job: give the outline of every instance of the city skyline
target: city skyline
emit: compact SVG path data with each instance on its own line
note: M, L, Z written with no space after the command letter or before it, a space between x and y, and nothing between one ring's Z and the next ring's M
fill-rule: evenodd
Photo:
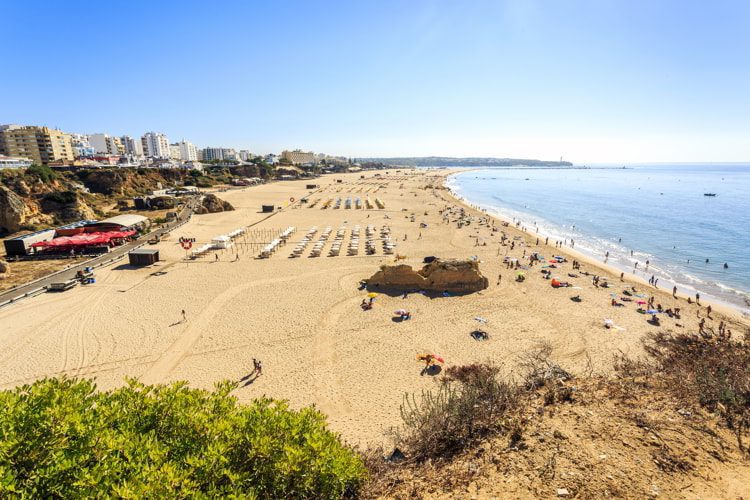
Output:
M117 137L154 130L207 147L229 147L263 153L296 148L352 157L424 156L484 156L571 160L576 163L618 163L700 161L750 162L750 95L750 67L746 55L750 48L750 3L728 1L710 5L679 2L476 2L467 6L444 2L387 2L347 4L290 2L246 5L219 1L208 6L195 2L154 5L136 1L127 10L108 3L95 10L83 2L38 5L18 3L7 4L8 39L25 39L25 44L2 44L3 61L22 77L9 79L3 85L12 99L5 99L0 122L47 126L73 133L104 133ZM43 56L62 39L64 48L85 47L85 51L70 51L73 59ZM91 28L107 18L103 43L92 43ZM215 12L232 21L226 30L206 22Z

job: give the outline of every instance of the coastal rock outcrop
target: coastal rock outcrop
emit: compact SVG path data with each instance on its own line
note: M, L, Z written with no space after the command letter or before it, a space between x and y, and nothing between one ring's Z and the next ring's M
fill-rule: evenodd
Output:
M201 201L200 205L196 206L195 213L197 214L218 213L216 212L232 211L236 209L228 202L219 198L213 194L206 194Z
M6 261L0 260L0 280L9 277L11 273L10 266Z
M28 214L28 210L22 198L9 189L4 186L0 186L0 232L7 232L12 233L18 231L26 221Z
M481 274L476 260L441 260L437 259L415 272L411 266L404 264L390 266L384 264L367 282L368 287L388 288L401 290L416 289L438 292L446 291L454 293L470 293L485 289L489 286L489 280Z

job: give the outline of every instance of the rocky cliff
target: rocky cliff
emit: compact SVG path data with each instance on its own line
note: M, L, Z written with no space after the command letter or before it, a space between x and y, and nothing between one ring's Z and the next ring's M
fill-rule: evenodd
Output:
M216 212L232 211L236 209L228 202L219 198L213 194L206 194L203 198L200 204L196 207L195 212L197 214L218 213Z

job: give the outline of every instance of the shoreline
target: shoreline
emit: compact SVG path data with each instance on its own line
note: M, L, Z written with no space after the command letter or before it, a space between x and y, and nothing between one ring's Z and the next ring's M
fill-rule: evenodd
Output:
M646 287L657 294L673 297L667 288L658 288L650 285L646 279L634 274L630 270L618 267L614 265L600 261L592 255L577 250L566 245L560 248L540 242L539 247L546 248L553 252L559 253L596 267L612 277L612 281L619 280L619 274L624 273L623 283L631 283ZM535 239L537 233L532 234L516 226L514 220L498 210L495 214L457 193L447 184L449 179L456 175L474 171L480 171L485 170L479 167L458 171L452 171L444 176L442 186L454 201L469 209L508 224L511 229ZM750 309L722 300L721 298L709 293L705 293L691 285L680 283L667 282L670 288L677 285L678 291L676 298L685 300L689 297L694 301L693 296L680 292L680 287L689 287L701 293L701 305L711 305L712 309L741 320L746 320L750 318ZM540 232L539 239L543 237Z
M564 249L533 245L532 235L512 227L502 228L510 238L517 237L514 249L490 227L497 218L472 207L441 187L448 171L392 170L385 172L349 173L320 177L318 190L306 202L289 205L268 218L261 205L285 205L290 198L300 199L310 194L303 179L217 193L236 210L196 216L151 248L160 250L160 262L148 267L112 266L97 270L96 284L57 294L43 294L0 310L1 389L15 387L47 376L63 376L93 378L101 391L122 386L128 376L149 383L187 382L191 387L209 389L222 379L240 384L232 393L243 403L265 396L288 401L292 409L314 405L326 414L331 428L355 445L388 445L388 429L400 425L403 396L435 388L436 378L420 374L423 367L415 358L421 353L437 353L445 359L444 369L489 361L499 363L510 375L521 369L524 355L548 345L556 363L575 374L591 369L604 375L612 372L612 356L619 352L637 358L643 354L642 339L658 331L696 333L702 320L711 329L723 321L737 334L745 333L750 322L718 310L708 319L705 306L692 305L629 278L622 284L601 264ZM371 310L360 308L367 292L359 286L383 265L405 264L420 270L426 255L455 260L477 259L489 286L475 293L444 296L379 294ZM570 272L572 288L554 288L535 265L520 283L501 256L522 259L531 251L565 255L580 261L582 270L573 270L569 260L552 271L564 281ZM660 328L648 322L649 316L637 313L635 301L624 307L612 307L610 294L626 288L637 286L637 297L652 295L666 308L682 308L681 319L663 315ZM199 246L240 227L252 226L232 248L219 250L187 262L178 237L192 237ZM290 226L297 229L286 244L268 258L257 257L269 240ZM329 201L345 199L381 200L382 208L330 206ZM252 384L245 383L254 358L263 362L263 376ZM480 342L471 335L478 317L485 318L488 338ZM595 287L583 270L609 278L610 289ZM385 227L398 255L386 254L381 232ZM473 223L458 227L458 210L462 206ZM375 254L366 253L363 240L374 233ZM409 321L398 321L393 312L405 308L413 314ZM609 318L618 328L607 329L602 322ZM332 254L340 230L339 246L345 251ZM301 244L307 249L293 259L294 250ZM357 252L350 256L346 250L353 241ZM311 240L305 237L313 226L318 230ZM314 257L314 245L322 240L319 253ZM331 227L331 239L321 237Z

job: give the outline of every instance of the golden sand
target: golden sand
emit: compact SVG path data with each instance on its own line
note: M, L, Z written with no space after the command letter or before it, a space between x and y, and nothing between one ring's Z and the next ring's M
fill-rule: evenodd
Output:
M0 388L9 388L51 375L94 377L101 388L116 387L129 376L151 383L185 380L193 387L210 388L220 380L243 381L234 394L244 402L263 395L289 400L294 407L314 404L329 416L330 426L353 444L382 443L387 429L400 423L399 406L405 393L431 388L435 379L420 375L421 367L414 356L431 351L445 357L446 366L493 360L514 374L520 355L546 342L553 347L553 357L565 368L579 373L590 366L599 373L610 371L614 353L639 354L642 336L656 329L631 305L612 308L609 295L635 283L619 283L619 272L603 269L586 259L582 269L610 278L613 289L594 288L589 277L569 278L570 262L554 272L581 289L553 289L536 266L526 272L527 280L519 284L501 261L506 254L518 258L535 250L548 257L570 251L532 245L537 238L511 228L502 228L510 238L520 237L513 251L499 244L499 233L474 223L463 228L444 222L438 210L458 203L444 190L436 189L446 172L391 171L378 180L373 173L333 175L311 181L322 185L304 205L297 201L308 194L307 181L282 182L217 193L235 206L237 211L197 216L158 245L163 261L149 268L133 269L120 263L97 272L97 284L62 293L41 295L0 311ZM372 275L381 264L394 262L377 239L375 256L365 255L365 228L390 226L396 253L407 256L404 262L420 268L424 255L463 259L476 255L491 287L467 296L430 298L416 293L404 298L379 295L372 310L362 311L359 305L366 294L357 284ZM196 248L216 236L250 224L252 232L231 249L188 262L177 240L181 236L197 238ZM662 316L662 329L693 332L705 311L657 291L656 303L682 309L681 321ZM289 226L297 228L289 243L268 259L256 259L260 241ZM293 248L313 225L319 230L301 258L288 258ZM318 258L307 256L324 227L331 226L332 234ZM716 314L706 323L715 326L724 318L737 333L748 327L744 319ZM339 257L327 257L335 233L343 225L347 230ZM474 316L486 318L489 340L476 341L468 334L478 326ZM359 255L346 256L353 226L360 225ZM242 379L252 371L254 357L263 362L263 375L248 385ZM392 311L403 308L412 312L411 321L392 322ZM286 207L272 216L260 212L262 203ZM343 208L348 197L361 199L363 209ZM604 329L603 319L610 318L622 329ZM640 282L635 285L642 293L653 294L655 290ZM342 198L341 208L333 209L336 198ZM569 299L580 293L581 304ZM378 210L376 198L386 206Z

